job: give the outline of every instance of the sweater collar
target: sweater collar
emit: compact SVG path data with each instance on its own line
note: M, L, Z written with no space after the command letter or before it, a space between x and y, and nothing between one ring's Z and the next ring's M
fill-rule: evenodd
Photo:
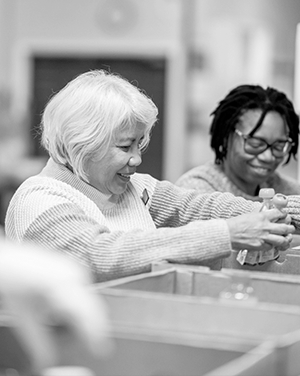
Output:
M40 176L45 176L50 177L63 182L71 186L82 193L96 203L100 209L108 209L114 206L118 202L120 195L105 195L95 188L86 182L82 180L69 169L69 168L62 164L57 163L50 157L48 161L42 172L41 170Z

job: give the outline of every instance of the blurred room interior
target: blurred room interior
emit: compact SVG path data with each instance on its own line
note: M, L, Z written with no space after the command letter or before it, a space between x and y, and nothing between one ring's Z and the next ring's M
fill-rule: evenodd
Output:
M297 25L300 21L300 0L294 0L51 0L0 0L0 206L0 224L3 224L7 203L14 191L25 178L40 171L47 157L39 145L38 127L43 107L53 92L58 90L77 74L90 69L106 69L119 73L134 82L151 96L159 108L159 122L154 129L150 146L144 157L144 161L139 171L148 172L160 179L167 179L173 182L186 170L212 158L214 153L210 150L208 131L210 123L210 114L219 100L236 84L251 83L272 86L285 92L299 110L296 82L297 40ZM281 171L290 177L299 178L297 161L293 161Z

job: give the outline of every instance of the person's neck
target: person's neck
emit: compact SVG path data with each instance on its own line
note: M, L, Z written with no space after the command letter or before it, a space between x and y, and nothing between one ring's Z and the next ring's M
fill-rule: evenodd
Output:
M246 181L242 179L231 173L230 169L228 169L226 163L222 163L221 167L224 173L232 183L236 185L240 190L247 194L251 196L257 196L260 188L256 183L250 184Z

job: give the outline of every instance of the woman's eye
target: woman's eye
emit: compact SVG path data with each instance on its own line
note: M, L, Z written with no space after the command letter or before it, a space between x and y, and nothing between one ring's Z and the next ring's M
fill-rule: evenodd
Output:
M130 148L130 146L119 146L119 148L125 151L128 151Z
M247 140L249 145L251 145L251 147L255 148L259 148L265 145L265 144L266 143L261 140L253 138L250 138Z

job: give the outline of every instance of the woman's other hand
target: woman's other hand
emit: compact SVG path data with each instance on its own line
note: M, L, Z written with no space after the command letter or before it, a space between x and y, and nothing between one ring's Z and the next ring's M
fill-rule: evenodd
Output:
M273 247L283 251L289 248L292 240L292 235L295 231L295 229L291 222L290 216L276 209L271 209L263 212L253 212L228 219L227 222L230 234L232 247L235 250L247 249L249 251L265 251L269 250Z

